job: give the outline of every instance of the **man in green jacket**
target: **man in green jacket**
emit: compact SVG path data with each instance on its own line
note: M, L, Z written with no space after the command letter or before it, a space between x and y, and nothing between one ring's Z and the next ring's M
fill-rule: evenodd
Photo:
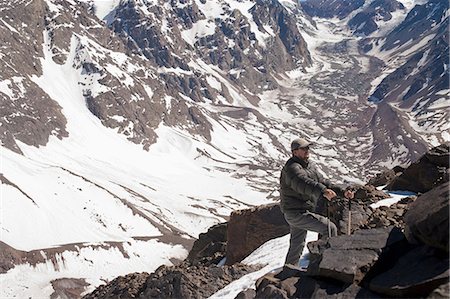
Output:
M282 170L280 180L281 209L290 227L290 244L288 253L286 257L285 264L297 265L305 244L306 235L308 230L318 232L322 237L330 235L337 236L337 226L327 218L318 214L316 210L320 199L324 198L330 201L338 194L352 200L354 194L350 189L345 190L338 186L333 184L319 173L315 165L309 161L309 150L311 143L303 138L299 138L292 141L291 146L292 157L286 163Z

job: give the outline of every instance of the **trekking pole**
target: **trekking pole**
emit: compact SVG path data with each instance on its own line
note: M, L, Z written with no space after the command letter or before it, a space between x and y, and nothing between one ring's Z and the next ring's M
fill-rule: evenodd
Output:
M351 233L351 199L348 199L348 225L347 234L350 235Z
M330 214L329 203L328 199L326 203L327 207L327 216L328 220L327 218L328 228L328 238L331 238L331 233Z

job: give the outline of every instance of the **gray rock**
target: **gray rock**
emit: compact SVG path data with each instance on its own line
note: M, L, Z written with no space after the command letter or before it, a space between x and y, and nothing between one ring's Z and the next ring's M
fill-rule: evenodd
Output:
M449 184L448 182L418 197L415 202L411 204L410 208L405 215L405 219L406 225L405 234L409 241L412 242L418 241L423 243L449 252Z
M441 257L432 249L425 246L421 246L412 250L398 260L391 269L377 276L370 281L369 286L370 290L385 295L392 297L421 297L426 296L432 291L444 283L449 282L449 260L447 255Z
M445 143L428 151L428 152L417 161L404 170L402 174L394 179L386 188L389 190L406 190L423 193L428 191L441 184L449 181L449 175L448 170L449 166L448 162L450 158L450 143Z
M379 259L382 253L389 252L389 247L405 239L403 234L398 228L388 227L388 228L365 230L356 231L353 235L346 235L334 237L326 241L321 241L309 243L308 246L313 254L311 256L311 260L307 273L310 275L331 278L349 284L361 282L370 269Z

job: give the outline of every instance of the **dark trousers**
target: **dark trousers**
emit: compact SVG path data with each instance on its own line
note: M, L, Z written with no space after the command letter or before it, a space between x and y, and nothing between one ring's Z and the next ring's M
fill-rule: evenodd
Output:
M304 212L292 210L293 211L284 211L284 216L290 227L290 243L289 250L286 257L285 264L289 264L297 266L305 244L306 235L308 230L316 232L322 235L322 237L328 237L329 234L328 229L328 225L330 228L330 236L337 236L337 226L327 218L318 214L314 213L308 211Z

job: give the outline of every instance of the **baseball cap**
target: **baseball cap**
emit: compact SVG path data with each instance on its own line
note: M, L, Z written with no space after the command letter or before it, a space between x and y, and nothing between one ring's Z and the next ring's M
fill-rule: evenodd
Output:
M291 151L294 150L301 148L304 148L309 146L313 144L307 140L303 138L298 138L294 140L293 140L291 144Z

